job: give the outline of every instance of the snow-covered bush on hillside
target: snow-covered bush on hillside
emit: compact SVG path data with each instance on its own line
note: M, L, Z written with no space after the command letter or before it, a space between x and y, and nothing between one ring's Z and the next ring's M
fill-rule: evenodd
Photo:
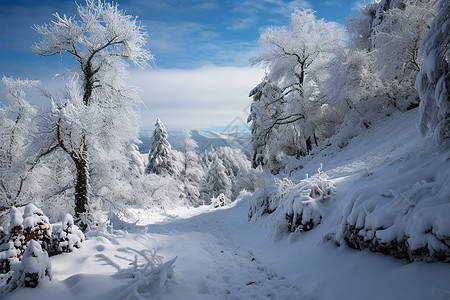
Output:
M308 176L296 184L286 177L283 180L275 179L272 184L266 185L266 187L256 191L254 196L250 198L251 200L249 215L249 219L257 219L266 214L271 214L267 218L270 228L272 237L275 238L282 232L288 232L309 231L319 224L324 216L324 208L333 197L335 190L334 184L320 168L317 174L311 177Z
M424 53L425 60L416 79L415 86L421 99L420 108L420 130L423 135L432 135L437 145L449 141L450 137L450 45L450 1L442 0L438 7L438 14L433 21L430 29L426 35L422 43L422 50Z
M439 261L450 262L450 228L449 224L450 206L450 158L450 153L448 151L437 156L433 155L433 160L428 159L429 154L411 158L404 163L400 164L401 168L392 170L393 177L388 180L381 174L374 173L362 184L358 188L354 188L349 198L344 202L340 202L340 213L342 217L341 230L337 232L335 239L338 244L346 244L352 248L360 250L365 249L390 255L399 258L404 258L410 261Z
M216 208L223 207L231 203L230 199L229 199L222 193L221 193L216 197L211 198L211 202L214 207Z

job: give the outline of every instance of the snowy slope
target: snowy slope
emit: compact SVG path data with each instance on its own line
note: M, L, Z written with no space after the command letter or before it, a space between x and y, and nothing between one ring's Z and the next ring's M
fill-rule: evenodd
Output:
M273 224L270 215L248 223L249 196L244 197L229 207L217 209L205 206L197 208L181 208L170 211L147 211L137 208L130 209L130 218L135 224L114 221L113 228L92 234L74 253L51 257L54 276L52 282L45 282L35 289L19 289L5 299L124 299L123 291L129 288L131 278L114 278L118 268L126 268L135 255L141 254L161 256L160 261L166 262L176 258L173 276L161 287L158 282L129 295L131 300L146 296L156 299L347 299L393 299L450 299L450 265L442 262L426 263L397 259L378 253L354 250L344 245L338 247L334 241L342 230L342 219L349 216L349 201L360 201L365 198L369 204L386 197L379 197L387 192L407 197L414 186L418 196L414 201L422 201L431 197L449 199L449 153L438 151L417 135L417 110L381 120L365 133L350 140L346 148L341 148L331 145L305 162L302 169L293 172L292 181L296 183L305 178L305 172L314 175L321 164L335 187L333 198L324 209L322 222L310 231L299 233L278 232L276 242L272 238ZM442 232L450 229L449 220L442 220ZM419 185L422 180L435 183L434 188ZM380 212L390 213L394 208L382 205ZM331 240L326 240L330 233L335 234ZM440 213L435 211L437 222ZM447 212L444 204L441 211ZM417 223L404 223L409 226Z

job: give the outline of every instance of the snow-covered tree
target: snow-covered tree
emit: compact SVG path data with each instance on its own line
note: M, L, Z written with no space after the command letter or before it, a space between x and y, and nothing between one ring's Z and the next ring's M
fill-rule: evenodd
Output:
M378 92L376 101L370 100L377 103L380 108L392 107L402 110L411 109L417 106L419 101L417 94L413 87L414 81L422 63L423 57L419 50L420 43L428 29L435 12L434 5L435 1L423 0L381 0L366 5L360 10L359 15L350 19L346 27L350 35L350 56L353 50L367 52L368 61L372 74L377 78L376 86L382 85Z
M204 177L204 183L202 186L202 190L204 190L203 197L206 202L213 198L218 196L219 194L223 194L226 198L230 199L232 196L232 182L229 175L226 169L218 155L216 154L210 164L209 168Z
M419 50L420 43L428 29L434 14L434 10L429 1L404 1L403 5L399 8L394 7L385 11L382 15L382 19L378 25L374 27L373 38L373 43L375 62L374 66L381 71L381 78L393 105L402 110L409 109L418 106L419 100L416 92L414 89L414 82L421 65L423 61L423 57Z
M90 193L96 195L109 203L115 203L111 198L121 192L115 188L120 187L114 179L126 176L127 171L117 177L108 175L128 169L127 149L129 144L137 139L137 119L132 108L137 99L135 93L124 84L126 61L129 61L140 67L145 67L152 56L144 47L146 42L146 35L136 19L118 8L117 4L106 3L102 1L87 0L85 5L78 5L77 9L79 17L69 17L55 13L55 20L50 23L34 27L42 39L34 45L34 52L41 56L61 55L66 53L75 58L80 65L68 85L66 94L60 104L54 104L51 115L54 122L50 124L55 138L49 141L57 145L70 157L76 169L75 200L75 215L78 220L88 211ZM105 196L105 189L109 190L109 196Z
M199 158L195 150L199 145L192 139L190 131L186 129L187 130L183 130L183 134L181 138L180 145L182 150L181 167L178 173L178 177L182 182L184 187L183 192L185 199L185 204L189 205L196 206L200 205L200 186L204 172L200 166Z
M25 149L30 140L32 129L31 122L37 111L27 102L24 88L30 87L37 84L38 81L22 80L3 77L2 81L5 86L6 97L9 101L9 106L5 107L0 107L0 215L6 213L10 206L22 204L25 201L24 196L24 183L27 178L27 174L32 167L26 163L28 158Z
M53 225L52 230L52 235L51 240L52 250L54 253L71 252L76 248L80 248L82 243L85 238L84 235L78 227L74 223L73 217L69 214L66 214L62 221L61 227Z
M173 165L173 158L171 146L167 139L168 135L164 125L158 117L155 125L155 129L153 133L153 138L149 153L148 166L147 164L146 173L154 173L160 175L166 175L164 174L172 175L174 174Z
M317 19L313 10L296 10L291 16L292 30L285 27L277 28L270 28L260 36L260 42L265 48L264 52L253 59L252 63L266 67L267 74L263 81L250 92L249 96L253 96L253 102L249 119L252 123L252 135L253 153L252 162L254 167L262 165L277 174L283 166L281 162L283 155L294 156L306 155L322 139L321 132L318 128L324 121L320 112L324 104L317 88L318 83L322 80L326 73L326 65L332 58L334 53L342 44L341 32L334 23L330 23Z
M420 130L423 135L432 135L436 144L448 144L450 139L450 5L449 1L441 0L438 6L438 14L434 19L429 30L422 43L422 50L424 54L424 62L418 75L415 84L421 100L420 105L420 120L419 124Z

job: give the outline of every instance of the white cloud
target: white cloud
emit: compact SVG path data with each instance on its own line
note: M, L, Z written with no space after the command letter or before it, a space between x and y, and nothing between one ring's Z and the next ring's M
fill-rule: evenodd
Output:
M160 118L168 129L179 129L183 128L196 129L228 125L237 118L245 121L249 112L245 111L252 100L247 97L250 90L262 80L264 73L261 69L246 67L227 67L207 66L197 69L190 70L168 69L157 69L132 73L132 79L133 85L138 87L142 90L141 97L145 105L141 110L141 120L143 127L154 125L156 118Z
M364 0L359 0L361 1L356 1L352 2L352 6L351 10L355 12L357 12L368 3Z
M257 24L257 19L256 17L248 16L249 17L235 19L230 22L231 24L227 26L227 29L230 30L241 30L246 29L256 24Z

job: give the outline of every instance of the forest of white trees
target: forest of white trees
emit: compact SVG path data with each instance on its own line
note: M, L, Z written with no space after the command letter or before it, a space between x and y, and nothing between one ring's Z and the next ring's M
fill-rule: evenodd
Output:
M138 92L125 83L129 63L145 69L154 58L146 47L147 34L135 17L126 14L115 4L101 1L87 0L85 4L77 4L78 15L74 17L56 14L50 23L34 27L40 38L33 47L34 53L42 57L60 55L63 62L73 59L77 62L62 93L54 96L37 81L2 77L9 105L0 108L0 273L14 272L9 279L25 286L35 286L41 277L50 276L46 269L36 271L37 277L31 280L25 278L27 264L17 265L21 260L40 259L45 267L47 258L43 251L52 255L71 251L83 241L85 232L99 225L94 213L101 211L124 215L130 206L140 206L149 209L207 205L222 206L234 201L242 191L256 192L257 201L251 204L249 217L254 218L280 211L288 231L309 231L322 221L320 206L328 202L335 186L322 171L296 186L288 177L292 170L302 168L302 163L327 147L345 148L350 139L370 128L377 118L418 108L420 112L420 133L425 137L432 136L437 148L447 148L450 144L450 3L445 0L380 0L364 6L357 15L350 18L344 28L317 17L312 9L297 9L292 13L290 26L268 28L259 36L263 51L252 59L251 64L265 68L265 77L249 94L252 98L250 115L252 155L250 159L240 150L229 147L212 148L200 151L187 128L179 142L181 150L172 150L163 121L157 119L148 156L139 153ZM32 88L40 88L51 104L48 109L32 107L24 91ZM286 196L292 189L312 191L303 198L315 205L294 205L295 199ZM278 175L274 187L266 182ZM50 223L61 224L51 228Z
M419 105L419 94L413 85L424 61L425 52L420 50L421 44L438 10L435 1L393 1L383 0L364 6L358 15L349 19L344 30L335 24L316 17L315 12L309 9L297 10L292 14L290 27L268 28L259 39L265 51L253 59L252 64L264 66L266 73L264 80L249 93L253 98L249 120L252 127L253 167L260 166L275 174L283 170L290 157L300 158L327 144L327 139L336 134L342 135L341 144L345 145L346 141L369 126L378 115L413 109ZM449 44L442 41L448 29L446 24L439 24L444 30L432 42L438 41L444 50ZM433 63L443 67L441 72L445 73L444 55L441 51L441 61ZM440 11L446 12L446 8L441 6Z

